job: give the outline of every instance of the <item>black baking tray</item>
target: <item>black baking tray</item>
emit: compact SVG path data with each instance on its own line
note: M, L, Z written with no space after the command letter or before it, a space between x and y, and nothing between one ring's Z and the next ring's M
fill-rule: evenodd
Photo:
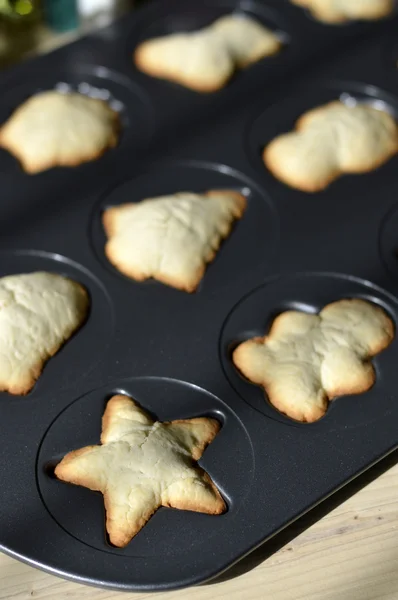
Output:
M290 189L274 179L261 163L261 148L278 133L289 130L302 111L347 94L360 101L381 101L398 117L398 46L394 40L397 17L377 23L330 26L315 22L307 13L281 0L206 1L166 0L150 3L107 29L0 75L0 123L33 92L63 84L85 91L100 90L120 106L124 131L119 146L97 161L72 169L56 168L35 176L25 175L14 158L0 150L1 211L0 226L0 275L44 269L70 276L87 286L92 305L87 323L46 366L33 391L26 398L0 394L0 548L10 555L55 574L81 582L122 590L161 590L197 584L211 579L398 446L397 339L374 360L377 382L366 394L336 399L323 419L313 424L298 424L272 409L261 390L242 379L231 364L231 351L241 339L265 332L275 314L290 307L314 311L339 298L362 297L380 304L398 324L398 200L397 157L367 175L342 177L323 192L311 195ZM102 495L54 480L53 467L68 450L99 442L101 416L108 398L115 392L128 393L161 421L209 414L222 421L222 430L200 460L228 501L228 513L217 517L162 508L124 550L114 548L106 541ZM152 281L137 284L115 271L105 258L101 211L109 205L185 190L198 192L216 188L241 189L248 199L248 210L207 270L197 293L189 295ZM195 29L233 10L248 12L280 32L287 45L278 56L263 60L238 74L221 92L204 96L174 84L148 77L134 68L130 55L141 40L169 31Z

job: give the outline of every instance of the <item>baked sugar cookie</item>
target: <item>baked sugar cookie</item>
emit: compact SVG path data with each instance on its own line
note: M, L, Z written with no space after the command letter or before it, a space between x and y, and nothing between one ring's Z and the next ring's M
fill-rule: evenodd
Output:
M375 383L375 372L370 359L388 346L394 338L394 325L383 309L370 302L360 299L347 299L332 303L324 307L318 315L295 311L287 311L280 314L274 321L268 334L262 338L252 338L240 344L233 353L233 362L242 374L252 382L265 388L270 402L280 411L296 420L310 422L316 421L324 415L329 401L338 396L366 392Z
M307 9L312 13L315 18L326 23L337 24L352 20L375 20L383 18L392 13L394 9L394 0L291 0L292 3Z
M199 92L214 92L225 85L236 69L242 69L266 56L273 55L281 49L281 41L273 32L248 16L230 14L221 18L206 28L190 33L176 33L146 41L139 45L134 54L134 59L138 68L150 75L174 81Z
M83 323L87 315L89 304L88 294L80 284L65 277L53 273L41 272L34 272L27 274L13 275L0 278L0 390L16 394L27 394L34 385L40 374L46 361L57 352L64 343Z
M108 401L102 420L101 445L85 447L68 453L56 467L55 474L58 479L103 493L106 512L106 527L111 543L118 547L125 547L147 522L156 510L162 506L217 515L226 511L226 504L209 476L196 462L217 434L220 427L218 422L211 418L197 418L165 422L154 422L148 414L127 396L116 395Z
M316 192L322 190L342 174L359 174L373 170L387 161L398 151L398 130L396 120L387 112L362 103L351 107L339 101L334 101L306 113L296 122L295 131L278 136L265 147L263 154L264 163L277 178L291 187L308 192Z
M226 190L215 190L200 194L185 192L144 200L138 203L129 203L107 209L103 215L103 223L108 239L105 249L106 256L113 265L124 274L136 280L141 281L152 277L171 286L190 292L195 290L204 275L206 264L213 260L223 238L228 236L234 221L242 216L246 206L246 198L238 192Z
M119 116L105 101L77 93L65 93L53 90L39 93L30 98L20 106L0 128L0 146L7 150L17 158L26 172L33 174L58 166L75 166L88 161L92 161L117 144L120 125Z

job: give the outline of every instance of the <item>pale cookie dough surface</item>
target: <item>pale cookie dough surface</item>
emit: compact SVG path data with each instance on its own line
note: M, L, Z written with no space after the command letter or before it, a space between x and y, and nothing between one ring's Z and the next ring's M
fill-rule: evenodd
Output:
M358 174L373 170L391 158L398 150L398 130L396 121L388 112L363 104L348 106L339 101L334 101L305 113L297 122L294 131L278 136L265 147L263 154L263 160L273 175L289 186L308 192L315 192L324 189L334 180L344 174Z
M105 101L89 97L79 93L63 93L54 90L38 93L30 98L14 111L10 118L0 127L0 146L12 153L20 162L25 171L32 174L57 166L76 166L82 163L96 159L108 149L117 144L120 125L119 116Z
M56 476L61 480L86 487L103 493L106 511L106 527L111 543L119 547L125 547L142 528L157 509L162 506L207 513L215 515L223 513L226 509L225 503L210 477L196 463L219 431L219 422L210 418L196 418L170 422L153 422L149 415L127 396L117 395L109 400L102 421L101 445L85 447L67 454L55 469Z
M337 24L352 20L376 20L387 16L393 12L394 8L394 0L291 0L292 3L307 9L319 20L328 23Z
M223 238L228 236L234 220L241 218L246 206L246 198L237 192L225 190L217 190L199 194L183 192L172 195L144 200L138 203L129 203L107 209L104 213L103 220L106 233L109 239L105 248L106 257L120 271L131 278L141 281L152 277L171 286L190 292L194 291L204 275L206 264L213 260Z
M63 276L45 272L32 272L34 273L7 276L0 279L0 390L16 394L25 394L29 392L42 371L44 364L82 324L87 315L89 303L87 292L81 285Z
M249 339L238 346L233 353L233 362L240 372L252 382L264 387L270 401L277 409L296 420L310 422L316 421L325 414L329 400L342 395L363 393L375 383L375 372L369 359L388 347L394 336L394 324L383 310L374 304L360 299L347 299L328 304L318 315L295 311L282 312L274 321L268 335L263 338Z
M281 41L274 33L250 17L235 15L229 15L219 19L204 29L190 33L177 33L146 41L139 45L134 56L135 62L139 69L153 76L171 80L201 92L213 92L223 87L237 68L242 69L266 56L277 53L281 48Z

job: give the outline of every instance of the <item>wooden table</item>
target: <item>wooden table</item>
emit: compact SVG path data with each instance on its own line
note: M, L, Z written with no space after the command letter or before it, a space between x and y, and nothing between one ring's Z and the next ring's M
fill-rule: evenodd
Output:
M238 564L220 579L210 584L188 590L192 600L398 600L398 450L302 518ZM186 589L174 592L129 594L101 590L65 581L32 568L0 554L0 600L125 600L181 600L187 596Z

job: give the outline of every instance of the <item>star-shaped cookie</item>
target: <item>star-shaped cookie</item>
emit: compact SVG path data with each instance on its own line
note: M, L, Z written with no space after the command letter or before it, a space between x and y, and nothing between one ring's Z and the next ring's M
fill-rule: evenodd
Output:
M295 311L282 312L274 321L268 335L263 338L252 338L238 345L233 354L233 362L240 372L252 382L264 387L270 401L277 409L296 420L310 422L316 421L325 414L329 400L341 395L358 394L366 391L375 383L375 371L369 359L385 349L391 342L394 336L394 325L383 309L370 302L360 299L344 299L325 306L318 315Z
M125 547L142 528L157 509L162 506L217 515L226 511L226 505L219 492L207 473L195 463L217 434L220 427L216 420L209 418L197 418L167 422L154 422L147 413L130 398L123 395L116 395L108 401L102 420L101 445L85 447L71 452L65 456L55 469L56 478L103 493L106 512L106 527L111 543L118 547Z
M213 190L202 194L183 192L168 196L147 199L137 203L128 203L106 209L103 215L103 223L108 239L105 249L106 256L117 269L126 275L138 281L152 277L169 285L191 293L196 289L204 275L206 264L213 260L223 238L228 236L235 219L241 218L246 207L246 198L241 194L232 190Z

